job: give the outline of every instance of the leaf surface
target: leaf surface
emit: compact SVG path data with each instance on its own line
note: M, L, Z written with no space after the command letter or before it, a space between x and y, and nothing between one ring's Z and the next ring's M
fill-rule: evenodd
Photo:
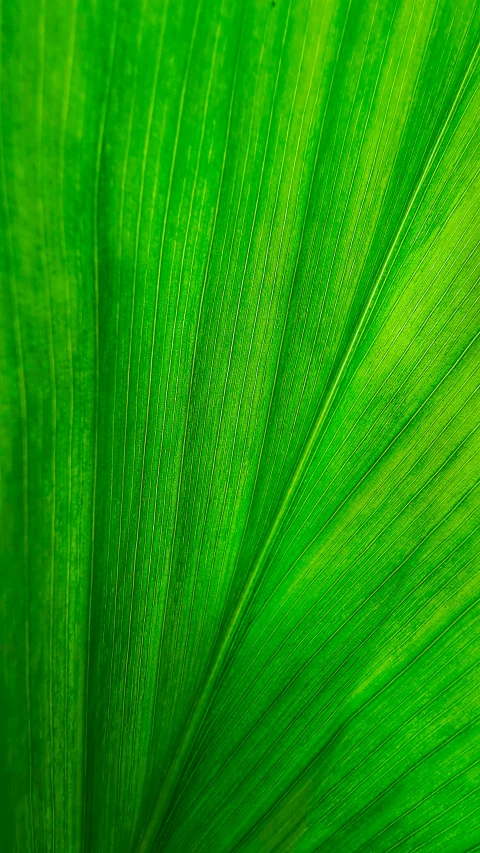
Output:
M204 2L16 0L2 4L1 245L0 428L2 723L1 727L2 849L24 853L244 853L426 851L458 853L479 849L479 428L479 9L467 0Z

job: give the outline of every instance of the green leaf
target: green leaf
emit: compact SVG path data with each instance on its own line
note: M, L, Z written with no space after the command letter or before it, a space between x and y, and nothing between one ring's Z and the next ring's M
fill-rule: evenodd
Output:
M480 13L472 0L229 0L17 0L2 3L0 444L1 848L6 853L366 853L416 851L462 853L480 849L479 394Z

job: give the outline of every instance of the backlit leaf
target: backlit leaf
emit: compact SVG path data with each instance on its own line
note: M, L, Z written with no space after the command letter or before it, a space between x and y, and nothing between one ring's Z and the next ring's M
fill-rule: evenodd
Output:
M0 849L6 853L364 853L416 851L459 853L480 849L479 359L480 15L476 0L177 0L5 0L2 4L0 445L1 589Z

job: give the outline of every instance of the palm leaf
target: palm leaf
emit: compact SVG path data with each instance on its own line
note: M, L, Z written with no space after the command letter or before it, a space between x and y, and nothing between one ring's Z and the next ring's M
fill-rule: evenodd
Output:
M16 0L2 4L1 478L2 644L1 714L2 850L26 853L167 853L457 851L480 849L479 540L479 289L479 9L468 0L341 0L211 1Z

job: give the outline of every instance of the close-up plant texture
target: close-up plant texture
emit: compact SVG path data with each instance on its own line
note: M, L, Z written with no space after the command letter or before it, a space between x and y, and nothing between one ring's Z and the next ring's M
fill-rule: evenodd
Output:
M1 3L0 240L0 853L460 853L480 850L480 245L480 8L474 0L5 0Z

